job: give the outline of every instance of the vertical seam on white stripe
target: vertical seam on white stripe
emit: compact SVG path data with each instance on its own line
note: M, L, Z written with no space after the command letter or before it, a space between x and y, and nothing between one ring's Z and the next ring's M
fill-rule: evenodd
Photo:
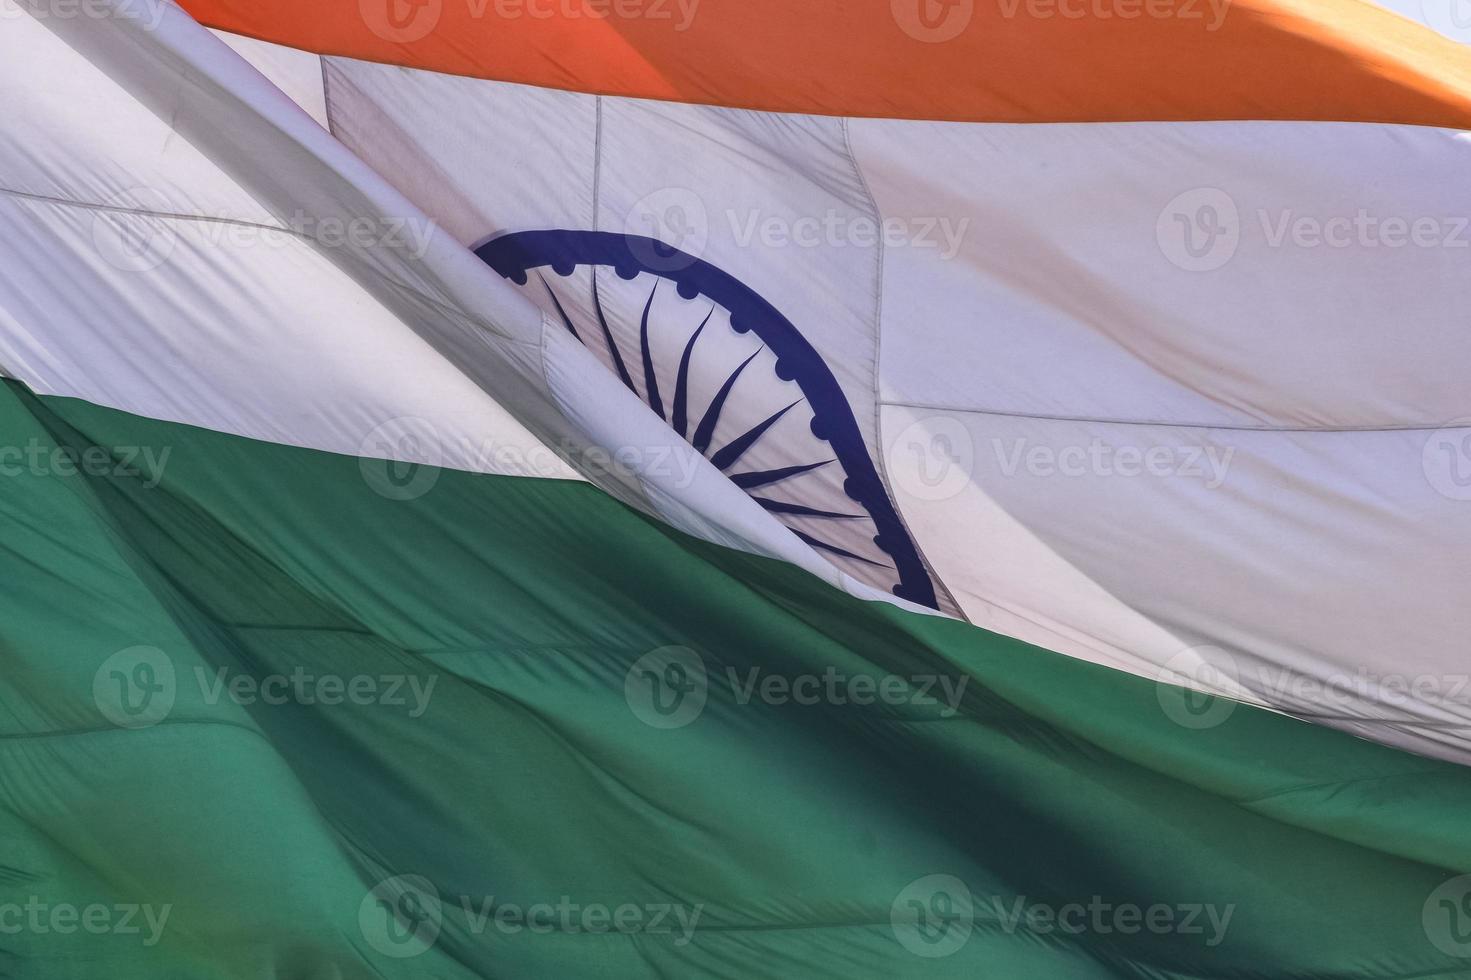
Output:
M594 232L600 230L600 215L599 211L600 197L601 162L603 118L603 100L601 95L595 95L595 112L594 155L592 179L592 205L591 228Z
M884 235L880 234L877 240L875 278L875 297L873 317L874 331L874 347L872 380L873 408L876 435L881 435L879 431L880 391L882 339L882 318L886 243ZM882 217L874 195L859 164L852 144L849 117L841 117L841 127L845 151L869 207L876 226L882 229ZM877 449L880 457L877 465L887 484L881 436Z
M327 131L336 138L336 133L332 118L332 108L327 67L327 57L318 54L321 78L324 115Z
M881 396L881 357L883 337L882 321L886 243L884 234L879 233L876 251L874 323L874 344L872 389L874 429L876 443L874 465L897 519L907 534L937 590L943 592L963 619L970 621L965 612L941 578L909 524L894 492L887 471L886 445L883 435L883 402ZM844 149L870 209L876 228L883 229L882 214L853 148L849 117L840 117Z

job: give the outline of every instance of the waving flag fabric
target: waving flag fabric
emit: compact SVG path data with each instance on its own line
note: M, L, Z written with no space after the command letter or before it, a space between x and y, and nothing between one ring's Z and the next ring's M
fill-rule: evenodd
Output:
M766 976L1185 978L1460 976L1471 953L1467 748L1455 646L1466 625L1459 256L1465 59L1449 44L1357 4L1183 6L1171 17L1052 17L972 4L659 6L671 16L552 16L444 3L97 5L103 16L63 17L37 0L3 0L0 295L3 724L0 972L39 978Z
M599 358L612 375L826 561L875 589L1070 655L1264 704L1422 753L1466 762L1471 680L1461 665L1471 465L1461 369L1471 352L1464 324L1471 204L1458 179L1467 159L1465 57L1457 45L1365 5L1162 4L1112 18L1042 5L899 3L862 12L782 3L687 12L651 1L608 16L541 17L542 6L445 2L346 9L203 2L193 12L212 25L339 56L326 57L257 42L246 52L289 91L306 91L332 133ZM818 24L837 25L843 44L807 45Z

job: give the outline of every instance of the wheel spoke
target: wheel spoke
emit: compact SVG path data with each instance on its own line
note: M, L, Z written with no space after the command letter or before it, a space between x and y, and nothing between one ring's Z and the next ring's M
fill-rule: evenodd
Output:
M682 438L687 438L687 408L688 374L693 348L714 311L713 305L686 344L678 369L671 425Z
M732 441L710 457L712 463L719 469L723 471L734 465L749 448L777 421L802 400L798 399Z
M593 298L597 318L610 353L618 376L630 391L636 391L630 376L625 366L618 346L613 336L606 319L601 301L597 280L597 267L593 267L592 275Z
M566 313L555 292L545 278L539 272L538 276L541 280L544 286L564 324L573 337L581 342L581 338L572 322Z
M652 304L657 293L659 280L655 279L654 285L650 293L642 314L640 340L648 403L651 409L662 419L666 418L653 364L649 336L649 317Z
M695 449L703 455L709 446L724 405L734 385L744 370L765 348L764 347L753 353L734 370L711 402L695 433L692 443Z
M815 548L878 567L890 567L883 563L874 561L863 557L839 547L823 541L789 525L785 525L800 539Z
M752 471L731 475L730 480L743 489L750 490L765 486L805 473L834 462L830 459L819 462L760 471Z
M753 496L751 498L769 512L774 513L832 519L861 519L867 516L863 514L847 514L821 510L797 504Z

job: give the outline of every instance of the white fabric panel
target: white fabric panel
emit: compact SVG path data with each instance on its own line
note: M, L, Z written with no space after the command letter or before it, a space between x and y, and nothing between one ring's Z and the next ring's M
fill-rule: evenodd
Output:
M882 409L882 428L887 450L887 469L892 488L915 533L930 545L935 566L968 618L977 625L1034 642L1063 653L1138 673L1149 673L1161 652L1172 653L1180 645L1174 636L1111 593L1104 582L1090 577L1051 545L1047 535L1057 520L1044 513L1038 527L1027 521L1038 516L1036 508L1023 515L1007 508L1008 497L989 491L987 478L999 469L989 457L993 447L973 427L991 418L887 406ZM1086 501L1065 519L1087 522L1093 506ZM1014 480L1009 487L1020 490L1021 484Z
M13 0L0 0L4 29L0 36L0 95L4 100L7 138L0 141L0 183L6 190L126 208L183 213L277 225L275 218L217 166L110 79L103 70L73 53L41 23L21 11Z
M305 111L325 129L328 125L323 76L323 59L316 54L252 38L212 29L213 33L227 44Z
M593 175L597 117L596 98L575 93L485 83L479 80L331 57L325 59L334 134L462 242L471 245L502 231L533 227L590 227L593 220ZM429 106L440 107L426 117Z
M1471 135L1429 128L1356 124L1256 122L1053 125L975 125L853 120L852 143L884 215L911 219L942 215L968 224L958 254L947 262L936 249L890 249L885 258L883 400L1023 414L1294 427L1436 425L1470 411L1461 367L1471 359L1463 312L1471 303L1471 188L1463 178L1471 157ZM1210 241L1197 225L1214 215L1225 231L1199 261L1186 252L1180 219L1190 222L1198 248ZM1423 247L1393 225L1430 222ZM1302 233L1323 226L1324 243ZM1364 231L1351 227L1362 210Z
M0 196L0 211L14 250L0 274L0 366L41 393L67 395L149 416L290 445L488 473L573 478L576 472L537 440L501 406L311 247L292 237L243 249L221 246L212 223L114 213L47 201ZM144 273L108 261L114 240L130 235L168 252L164 265Z
M1426 455L1427 431L1286 432L1052 420L890 406L883 410L891 479L912 526L930 545L928 553L960 603L983 624L1014 616L1057 633L1064 651L1154 677L1190 649L1240 687L1235 694L1421 751L1465 759L1465 731L1471 728L1471 689L1460 640L1471 628L1471 608L1465 603L1471 535L1467 498L1455 499L1436 487L1440 459ZM1467 428L1443 434L1471 440Z

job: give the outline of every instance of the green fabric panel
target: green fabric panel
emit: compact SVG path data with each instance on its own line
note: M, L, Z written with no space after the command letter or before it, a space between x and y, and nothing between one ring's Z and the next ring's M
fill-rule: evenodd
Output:
M32 454L0 456L0 976L65 980L213 980L217 978L977 978L1390 978L1471 976L1455 945L1471 917L1453 878L1471 869L1471 773L1242 705L1214 728L1185 729L1162 710L1158 685L952 622L849 598L790 566L700 543L636 514L587 484L441 472L421 497L389 500L363 472L383 464L234 437L31 393L12 383L0 390L0 443ZM741 694L754 669L758 678L807 676L943 678L964 697L895 703L779 703ZM704 708L679 728L648 725L647 676L679 678L645 656L675 646L705 668ZM214 686L295 677L357 682L363 695L337 704L233 698ZM1039 909L1084 906L1066 928L1008 920L1020 900ZM1159 905L1192 928L1142 928L1126 909ZM57 448L93 457L87 473L58 472ZM142 446L162 468L120 466Z

